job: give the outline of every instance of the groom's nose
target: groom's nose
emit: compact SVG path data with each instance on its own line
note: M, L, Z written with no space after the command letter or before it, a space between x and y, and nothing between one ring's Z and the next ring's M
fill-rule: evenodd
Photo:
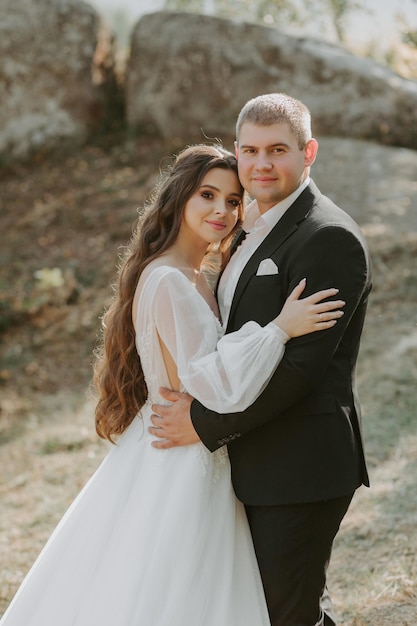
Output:
M271 159L269 155L266 151L259 151L255 159L255 168L259 170L268 170L272 168L272 163Z

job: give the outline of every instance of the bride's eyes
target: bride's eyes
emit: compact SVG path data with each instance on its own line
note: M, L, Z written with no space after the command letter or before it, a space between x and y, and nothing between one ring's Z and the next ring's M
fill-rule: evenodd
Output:
M236 198L237 199L233 198L227 200L227 203L231 205L235 208L239 207L241 203L241 200ZM204 198L209 200L213 200L214 199L214 195L212 192L208 191L202 191L200 195Z

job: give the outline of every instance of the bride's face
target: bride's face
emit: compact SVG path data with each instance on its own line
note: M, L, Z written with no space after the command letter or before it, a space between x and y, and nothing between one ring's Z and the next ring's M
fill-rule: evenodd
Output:
M185 205L181 229L181 234L198 240L202 240L206 243L217 243L229 234L235 225L238 218L239 210L242 201L241 190L236 174L228 169L214 168L207 173L198 188Z

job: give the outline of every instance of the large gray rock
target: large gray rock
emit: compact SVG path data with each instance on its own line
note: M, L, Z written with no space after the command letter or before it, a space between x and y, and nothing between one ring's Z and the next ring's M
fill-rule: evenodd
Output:
M99 92L92 82L92 66L97 43L99 24L98 14L88 5L76 0L0 0L0 153L5 159L25 155L33 149L52 144L64 138L79 140L85 137L91 125L100 113L101 102Z
M411 149L379 145L375 143L353 139L343 139L332 137L319 137L319 148L317 158L311 169L311 174L321 191L332 199L350 214L364 229L367 234L374 237L379 236L386 237L390 235L401 236L405 242L407 236L417 237L417 152Z
M304 101L312 111L315 134L345 136L373 140L386 144L417 148L417 82L408 80L369 60L356 57L342 48L313 38L290 36L272 28L225 20L201 15L162 12L143 16L134 28L127 78L127 118L130 126L141 131L156 132L166 138L186 140L202 136L201 128L208 137L232 135L238 111L247 99L263 93L283 91Z

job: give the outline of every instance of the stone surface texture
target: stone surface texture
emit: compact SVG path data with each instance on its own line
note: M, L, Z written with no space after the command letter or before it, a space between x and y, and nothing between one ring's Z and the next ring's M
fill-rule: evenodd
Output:
M417 148L417 82L408 80L369 60L357 57L340 47L314 38L290 36L272 28L193 14L160 12L143 16L134 28L127 78L127 118L130 126L143 132L156 133L168 139L199 139L233 134L237 114L244 102L261 93L284 91L304 101L312 112L315 134L366 139L385 144Z
M92 68L100 24L99 16L91 6L76 0L0 0L0 154L7 158L20 157L39 147L52 144L65 138L78 140L85 137L90 126L100 112L100 94L92 79Z

